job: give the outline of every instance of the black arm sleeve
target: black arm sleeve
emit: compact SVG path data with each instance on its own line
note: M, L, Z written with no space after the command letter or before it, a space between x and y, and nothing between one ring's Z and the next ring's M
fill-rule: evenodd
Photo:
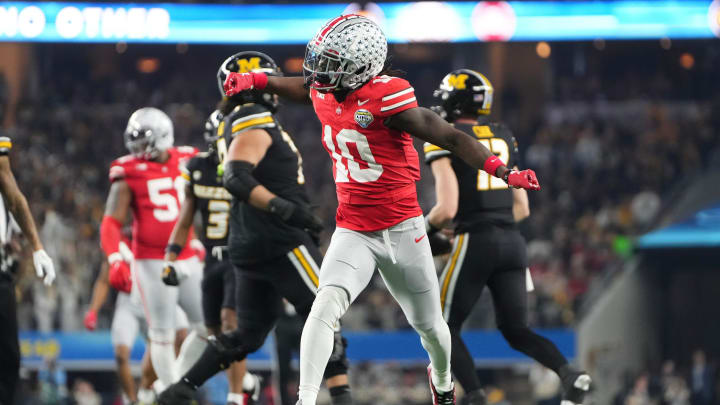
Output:
M252 172L255 166L251 163L246 161L230 161L225 165L225 169L223 175L223 185L233 196L242 201L248 201L251 191L260 184L253 176Z

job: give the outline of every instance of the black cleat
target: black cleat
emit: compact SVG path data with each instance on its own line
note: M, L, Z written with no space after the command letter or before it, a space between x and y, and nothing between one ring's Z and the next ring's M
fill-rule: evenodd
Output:
M480 389L469 392L466 393L463 399L464 405L487 405L487 401L485 391Z
M592 389L592 381L590 377L586 372L573 370L568 367L561 371L561 378L563 390L561 405L582 405L584 402L586 394Z
M174 384L173 384L160 394L158 398L158 405L190 405L194 402L195 389L188 383L182 380Z
M427 370L428 378L433 400L433 405L455 405L455 389L453 384L451 391L445 392L440 392L436 390L432 381L431 367L429 366Z

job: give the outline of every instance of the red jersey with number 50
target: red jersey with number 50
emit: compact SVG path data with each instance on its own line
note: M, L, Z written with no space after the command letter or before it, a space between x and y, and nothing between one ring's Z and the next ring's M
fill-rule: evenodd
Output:
M168 149L169 157L167 161L163 163L150 161L136 158L130 155L124 156L112 162L109 173L110 182L124 180L129 186L132 193L132 200L131 205L133 213L132 236L132 250L136 259L162 259L173 228L178 219L186 182L181 176L181 166L198 152L194 147L183 146ZM190 234L178 259L185 259L193 255L189 245Z
M407 133L387 127L384 122L390 116L417 106L414 90L405 79L387 76L377 76L360 88L350 93L344 101L339 103L332 94L324 94L312 89L310 95L315 111L323 127L323 144L333 160L333 174L336 184L339 205L336 217L337 226L358 231L374 231L388 228L405 220L423 214L418 204L415 182L420 179L418 155L413 145L412 137Z

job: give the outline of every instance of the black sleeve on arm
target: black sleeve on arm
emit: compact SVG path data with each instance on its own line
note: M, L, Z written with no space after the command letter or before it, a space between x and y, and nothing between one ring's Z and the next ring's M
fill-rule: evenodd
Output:
M242 201L247 201L252 190L260 184L253 176L252 172L255 166L251 163L246 161L230 161L225 165L225 169L223 175L223 185L232 195Z

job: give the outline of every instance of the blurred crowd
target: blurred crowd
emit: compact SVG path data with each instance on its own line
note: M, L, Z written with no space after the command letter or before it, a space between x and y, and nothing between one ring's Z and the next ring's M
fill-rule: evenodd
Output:
M680 368L671 360L666 360L659 370L646 370L636 374L628 373L625 379L624 387L616 395L612 405L708 405L717 404L720 399L720 385L717 372L717 363L711 359L707 359L704 350L698 349L692 355L692 359L688 367Z
M633 237L650 226L661 208L664 195L719 159L717 133L720 126L711 101L678 101L653 97L630 99L597 96L602 92L584 93L591 85L584 81L560 81L554 102L546 106L539 119L530 123L513 120L509 127L533 128L518 134L523 166L536 170L544 190L531 194L531 217L519 225L529 241L528 247L536 293L531 295L531 325L549 327L572 325L593 285L602 285L632 254ZM113 80L68 70L54 71L53 80L44 80L42 93L30 91L20 99L12 125L3 131L14 140L12 159L20 186L29 198L49 254L55 259L59 272L57 283L48 293L39 283L34 283L27 267L19 279L21 329L77 330L103 256L99 246L98 230L109 185L107 171L111 160L126 153L121 136L128 116L136 108L147 104L163 108L174 120L176 143L202 147L201 127L219 97L211 78L208 85L191 85L190 73L179 70L164 77L161 85L147 75L122 75ZM327 222L323 240L326 244L333 228L336 203L329 159L319 144L319 123L313 119L310 106L283 106L279 118L304 155L304 171L317 211ZM378 278L347 314L346 327L355 330L381 328L387 330L409 328L402 314ZM422 207L428 211L434 202L433 179L428 169L423 166L423 179L417 184ZM471 327L494 327L490 302L485 296L467 325ZM416 87L419 99L429 101L432 88L421 80ZM109 325L111 305L100 316L100 327ZM512 118L514 112L507 107L503 113ZM443 258L438 259L438 270L443 266ZM38 86L30 79L28 87ZM0 100L6 99L1 89Z

